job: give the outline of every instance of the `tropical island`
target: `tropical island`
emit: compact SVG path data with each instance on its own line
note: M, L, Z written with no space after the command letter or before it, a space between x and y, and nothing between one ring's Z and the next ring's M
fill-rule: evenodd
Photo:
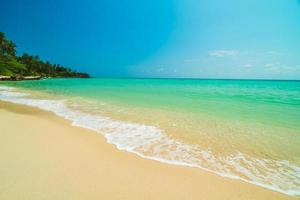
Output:
M75 71L70 68L62 66L59 64L51 64L50 62L41 60L39 56L35 56L25 53L18 57L16 49L16 44L12 41L6 38L5 34L2 32L0 32L0 80L37 80L43 78L90 78L89 74Z

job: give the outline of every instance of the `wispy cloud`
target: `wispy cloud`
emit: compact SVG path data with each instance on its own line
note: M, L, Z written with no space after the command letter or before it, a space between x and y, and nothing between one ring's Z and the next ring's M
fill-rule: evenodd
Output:
M194 59L185 59L184 62L189 63L194 62L196 60Z
M271 63L267 63L266 65L265 63L265 67L272 67L276 64Z
M244 65L244 67L249 68L253 66L252 64L248 63Z
M226 57L231 56L229 57L235 56L239 53L238 52L234 50L215 50L213 51L209 51L208 54L209 56L216 57Z

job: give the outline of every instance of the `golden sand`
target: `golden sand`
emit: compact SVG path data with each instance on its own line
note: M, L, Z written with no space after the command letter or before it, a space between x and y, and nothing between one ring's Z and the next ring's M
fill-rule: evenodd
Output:
M113 199L132 200L144 200L148 199L155 200L194 200L213 200L236 200L251 199L262 200L295 199L297 198L288 196L237 180L227 179L199 169L175 166L141 158L133 154L117 150L113 145L108 144L100 134L81 128L71 126L69 121L60 118L51 113L34 108L8 103L0 102L0 200L70 200L109 200Z

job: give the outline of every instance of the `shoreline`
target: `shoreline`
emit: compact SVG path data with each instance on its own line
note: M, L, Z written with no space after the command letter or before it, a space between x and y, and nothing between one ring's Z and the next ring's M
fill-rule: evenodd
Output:
M50 77L34 76L1 76L0 74L0 81L4 81L3 82L7 81L11 82L12 80L12 82L17 81L21 81L38 80L48 79L59 78L79 78L88 79L93 77Z
M40 80L44 77L38 76L1 76L0 74L0 81L16 81L31 80Z
M78 199L86 199L89 195L86 186L91 184L96 188L101 189L93 191L94 197L101 197L107 199L117 199L116 192L122 194L123 199L227 199L298 199L295 197L286 195L236 180L225 178L200 169L171 165L143 158L131 153L119 150L113 145L107 143L104 137L90 130L78 127L71 126L71 122L59 117L52 113L37 108L0 101L0 118L4 125L3 131L0 135L11 139L17 136L21 132L26 135L19 145L23 146L29 143L36 145L40 145L39 143L47 144L51 148L46 150L39 146L39 151L30 151L25 148L20 152L24 157L29 159L34 163L38 163L45 158L50 162L58 159L64 162L53 165L44 165L45 172L55 170L55 176L64 172L68 173L68 177L76 182L76 178L84 179L85 181L80 181L76 183L71 182L68 184L75 184L80 190L71 190L68 194L78 193L83 197ZM10 171L12 172L4 174L0 173L0 177L7 177L7 182L3 181L0 185L1 191L5 188L10 188L12 182L11 178L22 171L22 165L14 165L16 161L11 156L8 150L18 151L20 147L12 141L8 144L1 144L4 153L2 161L8 165L1 165L0 172ZM8 195L13 195L24 189L17 183L27 175L23 174L23 176L15 177L13 187ZM72 155L71 161L66 154L71 150L79 154ZM42 186L50 182L51 177L44 177ZM62 185L58 184L57 187L67 184L67 181L61 180L57 177L62 183ZM11 127L12 120L18 127ZM32 196L32 193L28 193L31 200L36 198ZM38 175L33 172L32 176L39 179ZM37 144L32 141L38 138L40 138ZM61 190L55 187L53 193ZM100 190L104 188L109 192L104 192ZM26 188L33 192L35 188ZM70 171L65 172L66 165ZM120 180L125 184L118 185ZM4 139L2 143L7 143L7 139ZM15 199L5 197L0 199ZM77 166L78 162L84 165ZM55 142L50 138L55 137ZM63 199L61 196L55 199ZM83 163L90 163L88 166ZM86 152L91 151L91 155ZM42 189L47 191L47 187ZM34 127L32 130L28 127ZM32 132L36 132L34 136ZM49 199L54 199L49 196ZM92 174L96 176L89 176Z

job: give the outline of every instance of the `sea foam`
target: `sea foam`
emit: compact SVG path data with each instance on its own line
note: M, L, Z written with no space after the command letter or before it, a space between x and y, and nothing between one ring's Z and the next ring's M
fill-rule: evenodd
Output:
M163 130L158 127L141 124L125 122L111 119L111 118L84 112L69 108L64 100L38 99L32 98L29 93L20 92L12 87L0 86L0 100L20 104L37 107L44 110L52 112L59 116L71 121L72 125L90 129L104 135L108 143L114 144L118 149L134 153L144 158L150 159L170 164L200 168L207 171L217 174L221 176L241 180L269 189L289 195L295 196L300 195L300 167L286 160L276 160L256 158L251 157L238 152L229 156L215 156L209 149L205 149L198 145L188 144L176 139L171 138Z

